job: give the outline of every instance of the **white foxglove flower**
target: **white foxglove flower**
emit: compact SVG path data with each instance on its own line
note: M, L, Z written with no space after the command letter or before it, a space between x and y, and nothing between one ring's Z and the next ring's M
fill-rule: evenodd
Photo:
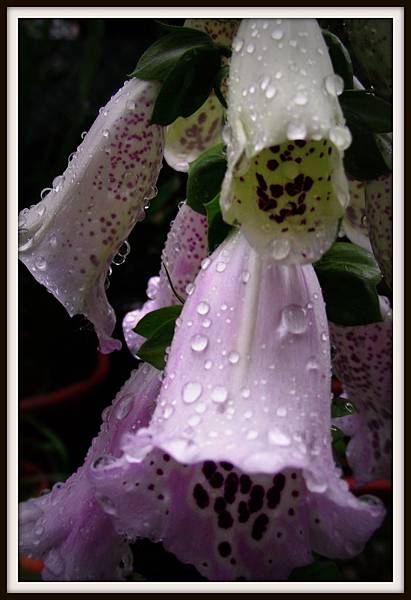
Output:
M329 247L336 237L338 219L342 216L349 199L348 186L343 167L343 153L351 141L351 135L345 124L337 96L343 91L343 80L334 73L327 48L317 21L313 19L244 19L234 40L230 71L228 102L228 127L225 135L228 153L228 167L221 194L221 206L224 218L229 223L240 224L250 243L262 254L269 255L281 264L307 263L317 260Z
M38 282L42 283L64 306L70 315L83 314L94 324L99 339L101 352L109 352L120 347L122 343L111 338L116 316L105 295L105 281L112 261L136 222L144 218L144 206L153 194L163 157L163 130L159 125L149 125L154 100L158 89L157 84L132 79L123 86L100 111L99 115L70 161L64 174L54 180L53 186L38 204L22 211L19 217L19 257Z

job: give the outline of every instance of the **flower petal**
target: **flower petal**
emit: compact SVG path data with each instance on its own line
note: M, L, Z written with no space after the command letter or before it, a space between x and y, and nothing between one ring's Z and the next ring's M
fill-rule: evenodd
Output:
M135 354L145 340L133 331L140 319L149 312L168 306L179 303L178 297L184 300L187 296L186 287L192 283L199 270L202 261L207 255L207 219L184 203L180 207L176 217L172 223L162 255L162 264L159 277L154 277L149 280L147 291L148 300L141 309L133 310L126 315L123 321L123 329L126 342L131 352ZM171 288L166 269L169 275L176 294Z
M140 427L148 424L160 386L158 371L146 365L134 372L117 396L112 407L103 411L103 423L98 437L94 439L83 466L64 483L55 484L51 492L20 504L19 533L19 545L23 554L44 560L43 579L57 581L102 581L123 579L130 571L131 555L123 534L114 529L111 518L112 507L109 501L100 495L97 501L95 490L87 476L90 470L98 477L121 453L119 444L124 433L130 433Z
M392 175L391 173L366 183L366 210L370 240L373 251L383 274L387 281L390 287L392 287L392 204L393 200L392 193Z
M158 125L148 125L158 85L133 79L125 83L102 110L69 164L64 174L53 182L53 189L36 205L21 212L19 220L19 257L37 280L44 285L64 305L70 316L81 313L93 323L99 338L101 352L109 352L122 346L110 337L115 325L114 313L106 298L104 283L112 260L136 222L144 217L144 205L152 194L162 161L163 131Z
M180 117L171 125L167 129L164 156L167 163L175 170L187 172L189 168L189 164L193 161L203 152L221 142L221 135L224 112L223 107L213 91L204 104L194 113L186 118ZM239 20L235 19L186 19L184 26L202 31L208 34L216 43L230 47L233 38L238 28Z
M350 201L346 210L342 224L343 230L351 242L361 247L369 252L372 252L371 244L368 235L368 229L365 205L365 182L349 179Z
M336 348L334 367L345 388L348 398L358 410L358 414L339 419L335 424L352 437L347 448L347 458L356 480L360 483L382 478L390 479L392 466L392 313L386 300L382 298L380 303L383 322L353 327L344 327L329 323L332 341Z
M228 166L222 189L221 204L224 219L230 223L239 223L251 244L263 255L269 255L281 264L306 263L316 261L335 239L338 221L349 198L347 182L342 162L344 150L352 141L337 98L343 87L342 79L334 74L328 51L317 22L313 19L244 19L234 41L229 80L227 146L228 154Z

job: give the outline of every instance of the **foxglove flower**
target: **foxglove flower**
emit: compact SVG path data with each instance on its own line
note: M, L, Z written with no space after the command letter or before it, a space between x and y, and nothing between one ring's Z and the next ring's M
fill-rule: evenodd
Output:
M311 562L313 551L332 558L348 558L358 554L373 531L380 525L384 511L378 504L370 505L351 496L333 461L330 443L330 360L327 320L318 281L311 265L284 267L262 258L251 248L240 231L228 238L203 265L183 309L172 344L161 389L150 425L123 439L124 454L101 476L90 473L98 494L111 501L115 526L133 538L143 536L160 541L182 561L192 563L205 576L212 580L252 579L257 580L285 579L293 568Z
M171 226L162 255L162 266L158 277L152 277L149 281L147 291L148 299L141 309L132 310L124 317L123 324L124 337L131 352L135 355L145 339L133 331L139 321L149 312L168 306L173 305L185 300L187 296L186 288L192 283L200 268L201 262L207 257L207 218L192 209L184 202L180 207L177 215ZM173 290L170 284L170 279L172 283Z
M122 346L120 342L111 338L115 323L114 311L107 301L105 290L105 281L112 261L137 221L144 217L144 206L152 195L162 161L163 132L161 127L149 124L153 103L158 85L133 79L124 84L103 109L71 159L64 174L54 180L53 186L38 204L22 211L19 218L19 257L37 280L44 285L64 306L70 315L83 314L93 323L99 338L101 352L107 353Z
M186 172L189 168L189 164L203 152L221 142L221 135L223 123L224 109L213 91L204 104L194 113L186 118L180 117L171 125L167 129L164 156L168 164L175 170ZM216 43L230 47L234 36L238 28L239 21L235 19L186 19L184 26L202 31L208 34L212 39Z
M228 102L228 127L224 136L227 142L228 166L222 189L221 206L224 219L230 223L238 223L249 241L261 254L269 255L281 264L306 263L316 261L335 239L338 222L349 199L348 187L343 166L343 152L352 142L337 97L343 90L343 81L334 72L320 28L315 19L243 19L233 45L233 54L230 67Z
M382 478L391 478L392 458L392 312L386 299L380 297L380 304L383 321L366 325L352 327L330 324L332 342L335 346L334 368L343 385L348 398L354 405L358 412L338 419L335 424L351 437L347 450L347 459L353 471L354 478L360 483Z
M393 200L392 181L392 175L391 173L366 183L366 211L371 244L374 254L388 285L392 288L392 238L393 234L392 223L392 204Z
M154 368L144 365L133 373L116 398L112 406L103 412L103 423L98 437L94 439L83 466L64 483L56 484L50 492L21 504L19 514L19 546L21 553L44 560L43 580L52 581L103 581L124 579L130 572L132 565L131 553L123 535L114 528L112 521L112 508L109 501L101 496L97 497L88 475L90 470L97 474L108 468L111 460L121 455L120 444L122 436L148 424L160 386L159 373Z

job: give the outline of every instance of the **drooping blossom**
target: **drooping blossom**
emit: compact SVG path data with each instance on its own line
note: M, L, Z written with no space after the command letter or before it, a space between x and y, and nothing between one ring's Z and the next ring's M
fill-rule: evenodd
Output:
M124 336L129 349L133 354L137 353L138 349L145 340L133 331L140 319L150 312L164 307L180 303L180 298L183 302L187 296L186 288L192 283L200 267L201 263L207 256L207 226L206 217L196 212L185 203L180 206L176 217L171 226L161 258L162 264L159 276L150 278L147 289L148 299L141 308L131 311L124 316L123 325ZM174 289L170 286L170 279Z
M192 564L210 580L274 580L287 578L292 568L312 562L312 551L333 558L349 558L359 553L371 534L381 523L384 511L378 504L370 505L353 497L333 462L330 432L330 359L327 321L320 288L312 266L278 266L258 255L239 231L225 241L203 265L183 308L171 347L161 389L150 425L124 438L122 456L100 475L91 472L93 485L110 503L116 528L127 531L131 537L147 537L159 541L182 561Z
M43 579L49 581L104 581L124 579L132 570L132 557L126 537L117 531L112 521L110 504L101 495L97 498L95 489L88 477L89 470L97 473L110 465L110 459L121 455L120 445L122 436L148 424L160 386L159 371L147 365L142 365L133 374L117 395L112 406L103 412L103 422L98 436L94 439L83 466L66 481L55 485L50 492L21 504L19 512L19 550L26 555L44 560Z
M228 155L228 167L222 188L221 205L224 218L228 223L239 223L249 242L263 254L272 256L280 264L306 263L315 261L326 251L335 239L338 222L349 199L348 187L343 166L343 152L351 143L351 135L345 124L337 96L343 91L343 81L334 72L320 28L316 19L243 19L233 45L233 53L230 66L226 139Z
M221 103L212 91L205 103L194 113L188 117L180 117L167 128L164 157L168 164L175 170L187 172L189 168L189 164L203 152L221 142L221 134L223 125L224 109ZM216 43L230 47L234 36L239 26L239 19L196 19L190 18L185 21L184 26L202 31L208 34L212 39Z
M53 181L53 186L38 204L22 211L19 217L19 257L37 280L44 285L64 306L70 315L83 314L92 322L99 338L101 351L106 353L121 347L121 343L111 337L115 324L115 314L106 297L105 281L113 258L119 250L137 221L144 217L144 206L152 195L162 162L163 129L156 125L148 125L158 85L132 79L123 86L100 111L99 115L70 161L64 174Z
M375 257L388 284L392 289L392 270L393 266L392 261L393 257L392 253L393 233L392 213L393 207L392 172L366 183L365 191L366 201L366 210L370 240Z
M384 298L380 298L380 305L383 321L366 325L348 327L340 326L330 323L331 340L337 350L333 362L335 371L342 382L348 398L354 405L357 411L351 415L337 419L336 425L351 437L347 450L347 459L352 469L355 480L361 483L383 478L390 479L392 466L392 316L388 301Z

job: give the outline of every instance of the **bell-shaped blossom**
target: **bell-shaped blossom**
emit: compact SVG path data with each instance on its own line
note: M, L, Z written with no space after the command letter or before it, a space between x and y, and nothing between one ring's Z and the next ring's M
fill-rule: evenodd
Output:
M319 25L315 19L244 19L234 40L230 69L227 118L228 126L224 136L227 143L228 166L222 189L221 206L224 218L227 222L240 224L249 242L263 255L269 255L280 264L306 263L315 261L326 251L335 239L339 220L349 199L348 186L343 167L343 153L351 141L351 134L346 127L338 96L343 90L343 80L335 74Z
M144 365L134 372L117 396L112 406L103 412L103 423L98 437L94 439L83 466L64 483L56 484L50 492L21 504L19 514L19 550L26 555L44 560L43 579L51 581L103 581L124 579L132 568L132 556L123 534L115 529L111 518L112 508L103 496L96 497L96 492L88 477L89 470L96 472L109 466L110 459L121 455L120 442L124 433L131 433L140 427L148 424L160 386L159 373L154 368Z
M164 157L168 164L175 170L187 172L189 168L189 164L197 158L203 152L221 142L221 135L223 124L224 108L214 93L212 91L204 104L194 113L188 117L180 117L167 128ZM230 47L239 25L239 19L200 19L190 18L185 21L184 26L205 32L218 44Z
M369 252L372 252L368 231L368 225L365 202L365 182L349 179L349 187L350 199L342 223L342 230L351 242L361 247Z
M365 193L366 195L366 212L371 245L375 256L388 285L392 288L392 239L393 235L392 220L393 193L392 186L392 173L391 173L366 183Z
M150 278L147 289L148 299L141 308L131 311L124 316L123 325L124 337L131 352L135 355L145 339L133 331L139 321L149 312L168 306L173 305L185 300L187 296L186 288L192 283L200 268L201 262L207 257L207 221L205 216L195 211L184 202L180 207L176 217L171 226L161 257L162 264L159 276Z
M360 326L341 326L330 323L331 340L337 350L333 362L336 373L342 382L349 401L353 403L357 411L351 415L336 420L336 425L351 437L347 450L347 459L352 470L355 480L361 483L381 478L390 479L392 466L392 312L386 299L380 297L380 304L383 321Z
M90 473L94 486L111 504L116 528L126 531L130 537L148 537L161 543L181 560L192 564L210 580L274 580L287 578L292 569L312 561L312 551L333 558L349 558L360 552L368 538L381 523L385 511L378 503L368 504L351 495L332 459L330 428L330 359L327 319L318 281L311 265L286 267L273 265L271 259L263 259L248 243L240 231L228 238L203 265L184 306L171 347L161 389L150 425L123 439L124 454L103 473Z
M157 84L132 79L123 86L100 111L99 115L70 161L64 174L53 181L53 186L38 204L22 211L19 218L19 257L37 280L44 285L64 306L70 315L83 314L93 323L99 338L101 352L107 353L122 346L111 337L115 324L115 314L106 297L105 282L110 264L137 221L144 217L144 206L152 195L162 162L163 132L161 127L149 124L154 100L157 92Z

